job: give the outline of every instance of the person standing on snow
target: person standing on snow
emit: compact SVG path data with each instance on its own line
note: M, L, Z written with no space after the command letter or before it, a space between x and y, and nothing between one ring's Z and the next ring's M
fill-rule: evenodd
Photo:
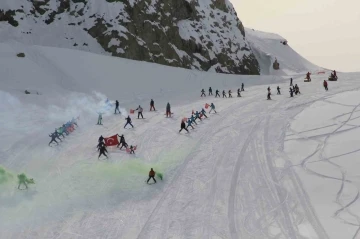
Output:
M326 80L324 80L323 85L326 91L328 91L328 84Z
M205 118L208 118L205 113L207 112L202 108L201 112L204 117L205 115Z
M135 127L132 125L132 121L130 117L130 116L129 114L127 118L124 119L127 121L124 127L125 129L127 125L130 124L132 127L133 128Z
M118 100L116 100L115 107L115 115L118 110L119 114L121 114L121 113L119 109L119 104Z
M130 149L130 154L135 154L134 148L131 144Z
M108 158L107 154L105 154L109 152L107 150L105 145L106 144L102 145L99 149L100 152L99 153L98 160L102 154L103 155L107 158Z
M299 88L297 84L295 86L295 93L297 94L301 94Z
M217 113L215 109L215 106L212 102L210 106L211 110L209 111L209 115L213 110L216 114Z
M217 96L220 97L219 92L219 90L216 90L216 94L215 98L217 98Z
M101 135L98 140L98 142L103 142L104 140L103 136Z
M154 101L155 100L151 99L150 104L150 111L152 111L152 110L156 111L155 107L154 106Z
M240 87L237 91L237 97L241 97L241 92Z
M188 128L187 130L186 125L183 119L181 122L181 130L180 128L179 133L184 129L185 130L189 133Z
M51 143L54 142L58 144L56 145L60 144L56 141L56 137L54 133L52 134L50 134L49 137L51 137L51 140L48 145L50 146Z
M224 97L227 98L225 90L224 89L222 93L224 99Z
M142 120L144 118L142 112L143 112L143 108L139 105L140 106L136 109L138 112L138 120L140 116L141 114Z
M290 82L290 86L293 86L293 79L291 77Z
M281 95L280 88L281 87L277 86L277 94L280 95Z
M210 88L209 86L209 96L212 95L213 95L212 90L211 86Z
M63 129L61 126L60 128L55 130L58 132L59 136L63 136L61 137L65 138Z
M192 124L193 122L191 118L188 118L187 123L187 128L190 127L192 127L193 130L194 128Z
M241 87L241 91L244 91L244 83L242 83Z
M201 97L205 96L203 97L206 97L205 90L203 88L201 91L202 95L201 93Z
M171 117L171 108L169 102L168 102L166 106L166 117Z
M197 110L195 113L195 120L198 119L200 119L201 122L202 120L200 116L200 114Z
M151 178L152 178L154 182L155 183L156 183L155 176L156 173L153 169L152 167L149 173L149 179L147 181L148 184Z
M102 141L100 141L97 146L98 150L99 151L101 147L106 146L104 142Z
M306 79L311 82L311 79L310 74L312 73L308 72L306 75Z
M290 86L290 92L289 90L290 94L290 97L293 97L293 93L294 93L292 88Z
M229 96L229 98L232 98L232 91L230 89L228 92Z
M62 141L59 136L59 134L57 130L55 128L55 132L53 133L55 137L61 141Z
M99 113L97 125L102 125L102 115L103 114Z
M271 90L269 86L267 90L268 90L267 100L271 100Z
M117 146L118 147L125 142L125 139L123 134L121 135L117 134L117 135L119 138L119 142Z
M191 118L192 123L196 123L194 124L197 125L196 121L196 117L195 119L194 114L192 114L190 120Z

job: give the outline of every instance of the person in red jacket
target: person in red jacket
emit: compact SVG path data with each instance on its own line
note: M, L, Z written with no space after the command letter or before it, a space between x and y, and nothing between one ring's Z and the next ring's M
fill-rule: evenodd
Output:
M152 167L149 173L149 180L148 178L147 182L148 184L151 178L152 178L156 184L155 175L156 173L153 169Z
M323 85L326 91L328 91L328 84L326 80L324 80Z

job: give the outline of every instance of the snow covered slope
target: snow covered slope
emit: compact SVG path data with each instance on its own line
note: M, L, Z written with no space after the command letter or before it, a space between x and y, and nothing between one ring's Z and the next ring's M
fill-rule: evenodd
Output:
M357 135L359 124L357 119L359 80L360 74L339 74L339 82L329 82L329 91L325 92L321 85L324 75L314 75L312 83L304 83L302 77L294 79L302 94L290 99L287 92L288 79L272 76L236 76L200 72L104 56L78 51L47 47L0 44L0 164L7 172L0 170L0 238L247 238L275 238L279 239L298 238L357 238L359 229L359 195ZM108 148L110 160L98 160L96 146L99 135L110 136L117 133L125 135L127 143L139 146L134 156L114 148ZM217 114L210 114L188 134L178 132L181 119L212 102L216 105ZM80 115L79 127L58 146L48 147L48 134L65 121ZM209 88L236 91L243 81L246 86L241 98L200 98L200 90ZM135 129L123 129L127 112L140 104L145 108L144 120L133 119ZM22 172L36 180L29 190L17 190L16 175ZM164 180L149 186L144 182L151 167L165 175ZM114 108L105 104L106 99L119 100L123 115L113 115ZM171 102L174 118L165 118L164 112L166 102ZM104 112L103 126L96 126L97 112ZM269 85L273 90L273 100L266 101L266 89ZM150 98L155 100L156 112L147 112ZM277 84L282 88L283 95L274 95ZM17 52L25 52L24 58L15 57ZM23 94L26 89L32 94Z
M313 64L301 56L290 47L291 43L288 43L288 45L283 45L282 43L285 39L277 34L269 33L264 32L251 29L245 28L246 36L255 55L259 63L262 75L293 75L299 73L304 75L307 71L312 72L322 71L323 69ZM275 61L276 58L280 66L280 70L273 70L273 64Z
M237 74L259 74L258 64L246 40L243 26L232 5L228 0L128 0L43 0L39 1L17 0L1 0L0 5L0 42L20 42L24 44L69 48L104 54L142 61L153 62L160 64L206 71L216 71Z

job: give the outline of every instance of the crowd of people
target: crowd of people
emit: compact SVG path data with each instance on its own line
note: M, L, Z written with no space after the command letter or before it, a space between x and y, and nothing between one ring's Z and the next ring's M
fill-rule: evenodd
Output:
M74 118L70 121L69 121L58 128L55 128L55 130L53 133L49 134L49 137L51 137L51 140L48 145L50 146L50 144L54 142L55 143L58 145L59 144L56 139L57 139L60 141L62 141L60 137L60 136L63 137L64 140L65 136L65 135L69 135L71 133L75 130L75 126L78 127L77 120L79 117L76 119Z

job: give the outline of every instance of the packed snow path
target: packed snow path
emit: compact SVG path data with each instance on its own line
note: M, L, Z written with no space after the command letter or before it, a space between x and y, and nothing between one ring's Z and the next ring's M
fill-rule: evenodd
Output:
M14 188L7 197L3 197L0 209L0 238L250 238L341 238L357 238L360 214L358 209L359 185L355 172L347 172L355 163L349 162L347 168L335 159L356 151L352 149L329 156L326 147L336 135L356 130L360 124L356 124L359 101L350 103L341 98L341 94L353 94L355 77L344 79L340 82L329 83L330 92L323 91L320 77L313 76L313 83L304 83L299 78L293 82L299 84L302 94L290 100L288 92L288 81L280 85L283 95L277 96L275 91L276 85L271 85L273 93L271 101L266 100L266 86L247 87L242 98L223 99L205 98L190 104L173 107L174 118L166 119L160 105L155 113L144 112L145 120L134 119L135 129L123 130L124 121L123 116L115 115L104 119L104 127L90 126L85 129L81 126L58 147L47 148L47 137L35 133L31 143L23 140L4 157L3 165L7 168L17 168L31 173L37 184L27 191L18 191ZM99 135L109 136L117 132L124 133L129 144L140 145L135 157L115 149L109 150L111 158L106 161L97 161L96 142ZM215 103L218 114L212 114L188 134L178 134L181 118L190 114L192 109L198 110L206 103ZM165 179L153 185L146 185L147 173L151 166L165 174ZM324 126L320 120L330 116L320 111L323 107L312 109L315 104L332 104L328 111L334 112L329 121L337 120ZM316 167L316 159L333 168ZM327 187L321 193L318 187ZM320 134L313 134L316 130L320 130Z

